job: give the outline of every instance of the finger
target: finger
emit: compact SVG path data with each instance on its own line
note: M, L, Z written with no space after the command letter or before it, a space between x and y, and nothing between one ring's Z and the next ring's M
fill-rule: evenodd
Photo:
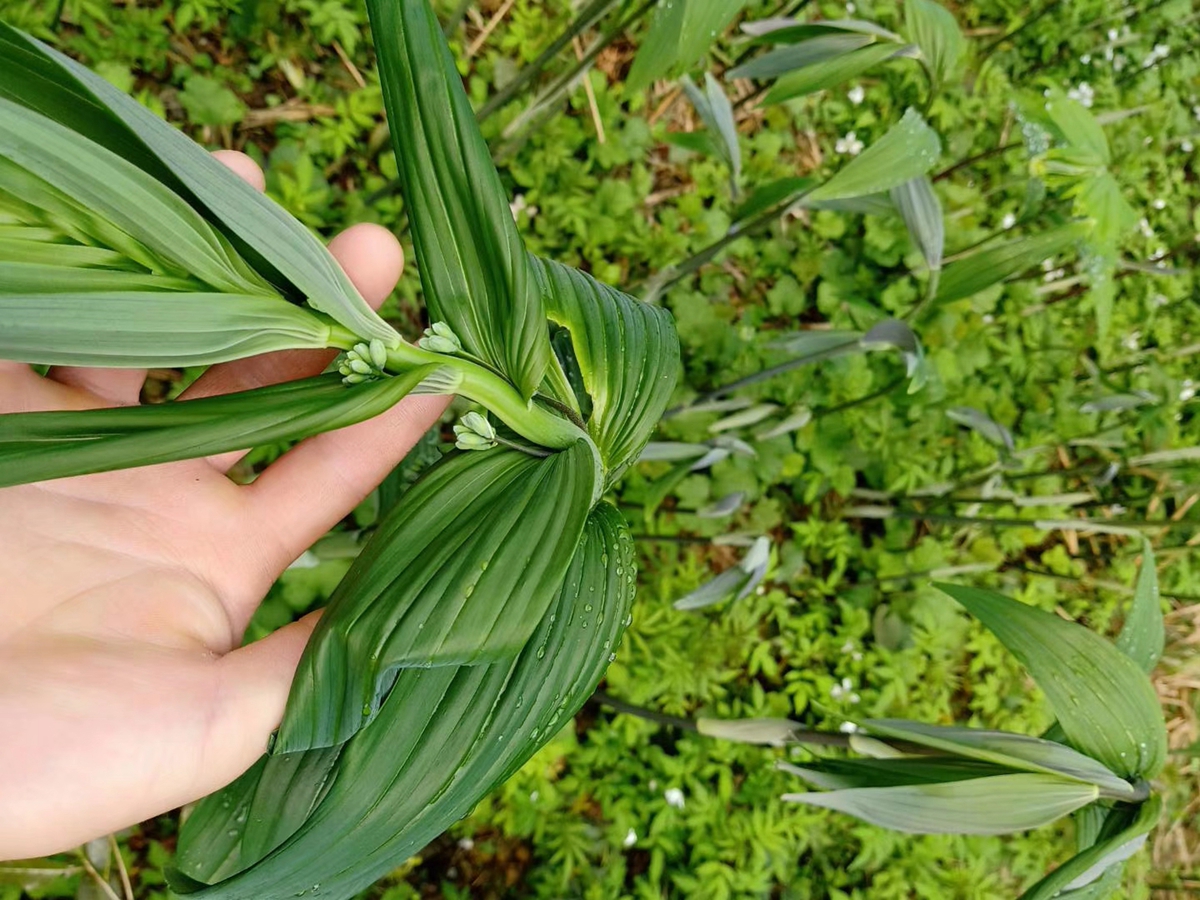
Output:
M332 240L329 248L361 294L374 309L380 307L396 285L403 271L404 257L400 244L390 232L380 226L364 223L350 227ZM319 374L336 356L336 351L281 351L211 367L182 397L188 399L237 392ZM222 471L227 471L245 452L233 452L210 457L210 462Z
M126 406L137 405L140 401L141 391L147 376L147 369L75 367L61 367L55 366L48 371L47 378L58 383L83 390L114 406Z
M197 781L188 792L191 799L199 798L223 787L247 770L266 750L270 735L282 721L291 682L305 646L321 614L316 612L278 630L265 638L225 655L216 664L219 683L218 703L211 709L210 727L205 737L204 765L197 773Z
M243 180L260 192L265 191L265 175L260 166L248 155L239 151L231 150L219 150L212 153L213 157L224 164Z
M451 399L443 396L419 395L407 397L387 412L364 422L307 439L276 461L252 484L243 489L248 495L246 532L260 544L255 549L255 558L265 567L259 578L268 586L280 572L361 502L439 419Z

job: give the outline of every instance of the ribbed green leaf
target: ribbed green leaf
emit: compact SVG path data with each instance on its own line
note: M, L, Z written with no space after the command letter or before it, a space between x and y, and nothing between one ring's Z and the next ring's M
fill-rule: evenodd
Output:
M31 233L27 238L15 237L0 237L0 262L12 262L29 264L50 265L62 268L72 267L89 268L121 269L129 271L140 271L138 266L122 254L104 248L68 243L50 243L57 235L47 232L44 236L47 240L37 240Z
M665 0L657 5L649 30L638 51L626 81L626 90L630 92L641 90L655 80L691 66L701 57L745 5L745 0Z
M174 292L196 292L204 290L204 285L191 280L119 269L99 269L75 266L13 261L4 260L0 249L0 295L59 294L98 292L122 293L135 291ZM71 245L49 244L35 244L36 247L53 249Z
M1134 599L1121 631L1115 641L1117 649L1126 654L1145 672L1151 673L1161 657L1165 643L1164 624L1154 551L1149 539L1143 539L1143 560L1136 583Z
M1101 840L1060 866L1021 895L1020 900L1049 900L1067 895L1059 892L1081 889L1103 876L1106 870L1115 865L1119 865L1139 850L1161 816L1162 804L1158 796L1152 796L1146 803L1142 804L1132 824L1115 834Z
M219 792L201 803L196 814L207 816L184 825L179 862L184 875L201 882L255 861L247 853L230 866L229 831L238 837L257 816L276 819L275 837L284 843L254 866L212 888L181 882L175 890L203 900L290 900L300 892L337 897L352 896L415 853L460 817L556 734L592 692L611 659L627 622L635 582L633 545L620 513L603 503L592 512L551 606L514 662L402 670L376 719L346 744L324 789L306 786L303 793L318 800L311 814L302 817L293 803L282 817L277 811L284 799L275 789L256 791L253 804L243 807ZM263 765L265 778L276 767L288 765L286 756L271 756Z
M272 350L326 348L330 335L329 326L318 317L279 298L205 293L158 293L142 290L121 293L9 294L0 285L0 358L33 363L64 365L144 367L202 365L247 357Z
M923 784L936 784L1009 774L1013 774L1011 769L978 760L955 758L900 757L893 759L859 759L845 760L835 759L821 760L800 766L780 763L778 768L803 779L813 786L826 790L838 790L892 787Z
M446 459L432 470L400 501L338 587L299 664L273 753L287 753L344 742L374 718L400 670L484 662L512 656L525 644L559 587L592 503L595 472L591 451L582 440L566 450L543 459L507 449L467 452Z
M934 79L940 83L945 83L952 76L965 48L965 39L952 13L934 0L905 0L905 27L908 38L919 47Z
M152 177L114 153L59 124L11 101L0 98L0 158L12 165L0 165L0 194L13 193L22 202L37 207L49 184L56 198L66 197L76 207L120 230L151 252L156 260L168 261L176 272L189 274L215 290L235 294L275 295L273 289L241 260L232 246L184 201Z
M283 209L241 179L193 141L108 82L62 54L0 22L0 96L41 113L120 155L180 194L202 206L253 268L278 288L286 288L295 300L303 300L366 339L378 338L394 347L400 338L366 303L321 241Z
M662 308L649 306L577 270L531 256L537 282L546 302L546 313L552 321L569 330L580 372L593 408L587 427L601 454L611 484L635 460L655 429L673 392L680 365L679 341L670 314Z
M910 108L898 122L885 134L821 185L808 193L805 199L805 204L858 197L888 191L928 172L937 161L940 151L940 139L917 112Z
M798 43L781 46L751 61L733 69L726 74L727 79L745 78L758 79L774 78L791 71L820 63L875 43L876 39L873 35L852 32L838 33L834 32L821 35Z
M795 71L779 80L764 99L765 103L772 104L833 87L862 74L879 64L902 55L902 49L891 43L874 43L857 50L816 63Z
M844 812L875 825L908 833L997 835L1029 830L1047 825L1097 799L1098 789L1093 786L1040 774L1009 774L943 783L840 790L824 793L786 794L782 799Z
M712 136L721 156L730 168L732 191L736 196L741 174L741 154L739 140L732 106L719 81L706 71L705 76L705 90L701 91L687 75L681 81L686 94Z
M351 387L344 386L339 375L327 375L223 396L151 406L121 407L79 411L14 413L0 416L0 487L31 482L200 457L286 439L297 439L359 422L384 412L436 371L435 365L398 376Z
M891 189L891 200L900 213L910 237L925 259L934 279L941 268L944 248L944 224L942 207L928 175L921 175Z
M799 23L795 18L783 17L744 23L740 28L744 33L753 36L751 43L794 43L834 32L849 32L867 34L898 43L903 43L904 39L899 35L871 21L854 19L833 19Z
M404 199L407 203L419 270L431 319L449 324L467 350L507 376L527 398L539 387L552 356L545 326L545 314L505 194L453 60L426 0L367 0Z
M975 253L946 267L941 279L936 300L941 303L951 302L971 296L996 283L1018 274L1058 254L1086 236L1087 228L1083 223L1070 223L1033 236L1021 238L993 248Z
M1013 770L1060 776L1092 784L1104 790L1110 798L1134 797L1134 788L1098 762L1062 744L1029 736L997 731L928 725L902 720L868 720L863 723L871 736L910 741L942 752L984 761Z
M997 639L1023 664L1046 695L1071 745L1122 777L1151 778L1161 769L1167 754L1166 732L1156 693L1145 673L1128 657L1103 638L1084 627L988 590L940 583L938 587L956 600L993 632Z
M814 178L808 177L787 177L760 186L736 208L733 214L734 224L741 223L791 199L798 199L807 190L817 183Z

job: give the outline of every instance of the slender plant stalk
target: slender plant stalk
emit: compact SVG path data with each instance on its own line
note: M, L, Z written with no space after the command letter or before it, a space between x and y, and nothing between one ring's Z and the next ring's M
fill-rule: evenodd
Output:
M474 0L460 0L459 4L447 19L443 27L443 34L448 37L455 33L461 26L464 19Z

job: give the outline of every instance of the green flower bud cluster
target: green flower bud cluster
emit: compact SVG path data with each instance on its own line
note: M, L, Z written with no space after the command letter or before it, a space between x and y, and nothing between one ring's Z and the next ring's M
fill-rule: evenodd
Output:
M480 413L472 411L463 416L459 423L454 425L454 432L456 436L456 448L464 450L486 450L497 446L496 432L490 422Z
M359 342L347 352L338 369L346 384L358 384L381 376L387 361L387 354L385 346L381 340L375 339L368 344Z
M446 322L435 322L431 327L424 330L423 336L418 342L419 348L432 352L455 355L462 353L463 349L460 339Z

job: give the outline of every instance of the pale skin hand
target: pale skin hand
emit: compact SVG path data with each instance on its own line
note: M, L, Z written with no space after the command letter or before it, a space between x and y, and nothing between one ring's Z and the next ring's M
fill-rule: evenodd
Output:
M377 419L306 440L268 468L252 485L238 487L224 475L240 454L0 489L0 859L30 858L64 850L197 799L229 783L253 763L281 719L292 675L315 620L311 616L241 649L243 628L280 572L369 493L443 412L445 397L410 397ZM55 367L45 379L21 365L0 361L0 412L137 404L145 371ZM359 225L337 236L329 247L366 299L377 307L393 289L403 269L403 254L395 238L379 226ZM226 393L320 373L332 355L321 352L288 352L213 367L186 393L187 398ZM221 153L222 161L261 190L263 173L242 154Z

